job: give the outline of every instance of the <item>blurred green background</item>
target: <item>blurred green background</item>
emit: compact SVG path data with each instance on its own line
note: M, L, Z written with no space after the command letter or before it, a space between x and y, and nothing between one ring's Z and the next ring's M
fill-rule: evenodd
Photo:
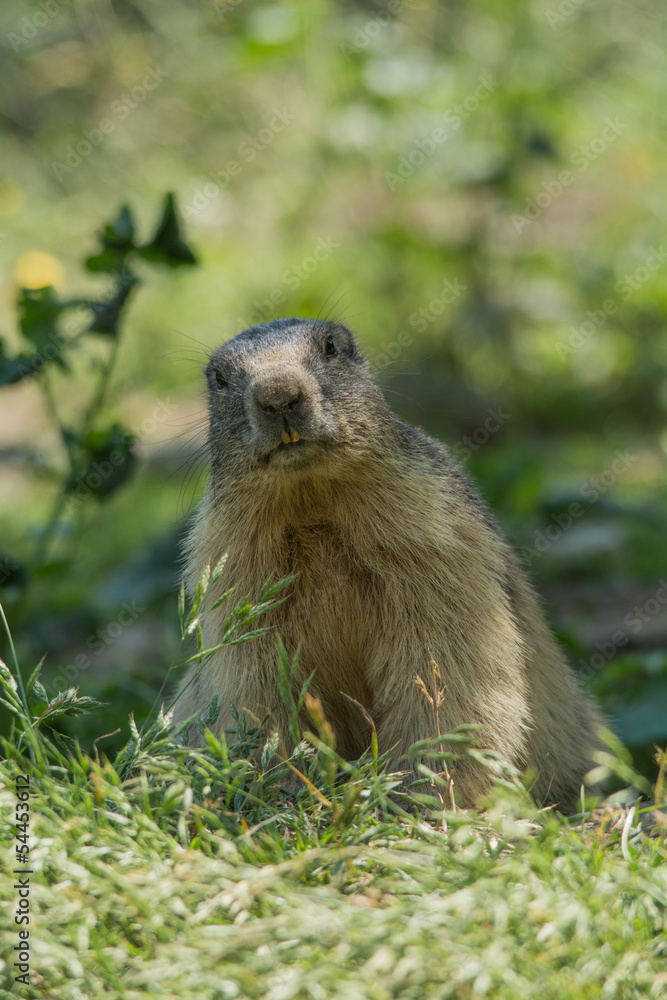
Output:
M234 0L5 0L0 11L2 161L0 165L1 333L17 349L18 289L53 284L62 295L105 294L105 278L82 270L101 226L128 202L147 237L165 192L175 192L185 233L201 265L162 273L148 266L129 309L106 415L138 436L139 472L105 502L89 501L76 523L66 525L46 565L30 565L57 489L59 443L35 380L0 389L0 546L29 572L27 588L16 573L4 582L3 600L26 672L45 655L44 681L62 678L109 702L107 752L125 736L128 710L142 719L178 650L175 605L178 539L206 475L198 453L205 429L200 369L206 352L252 323L286 315L335 315L356 329L395 411L450 444L474 475L515 545L522 551L573 664L598 696L641 767L650 770L653 744L667 741L667 556L665 460L667 449L667 188L666 181L667 69L663 9L659 1L538 0L528 5L486 1L389 0L387 4ZM104 345L82 347L79 367L54 379L54 391L66 411L80 406ZM99 716L74 720L70 729L88 742L100 735Z

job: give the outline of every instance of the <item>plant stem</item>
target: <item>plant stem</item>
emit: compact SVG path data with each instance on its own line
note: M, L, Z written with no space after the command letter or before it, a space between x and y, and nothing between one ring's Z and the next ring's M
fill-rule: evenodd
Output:
M53 538L55 536L66 502L66 493L61 489L46 527L39 538L37 550L35 554L35 565L42 566L46 563L46 557Z
M117 359L119 344L119 337L114 337L106 363L102 370L93 398L86 413L79 433L82 440L91 428L104 405L114 367Z
M59 431L61 439L67 453L70 474L73 476L75 469L75 456L71 440L66 431L59 414L49 374L45 371L40 382L49 414ZM66 495L62 486L53 508L47 525L40 537L35 555L35 565L43 565L46 561L47 553L53 537L55 534L65 505Z
M0 601L0 613L8 640L11 653L16 678L26 715L29 719L29 713L27 697L23 681L13 640L2 603Z
M40 742L40 738L31 721L27 696L10 628L2 605L0 602L0 614L8 640L12 658L17 687L23 708L23 732L21 736L25 738L29 755L33 766L39 765L43 770L45 763L44 756ZM16 749L20 751L21 743L21 737L16 744Z
M58 428L62 440L70 461L71 465L73 461L73 456L71 443L60 417L52 387L49 372L45 370L42 376L41 385L48 411L53 421Z
M93 426L105 403L111 378L118 354L119 337L115 337L112 342L110 352L104 365L94 393L76 435L78 441L83 441ZM54 422L58 427L60 435L67 452L69 463L69 477L73 482L76 478L77 466L77 459L71 436L67 434L59 415L52 387L46 371L41 381L48 410ZM66 503L67 496L63 484L47 525L39 541L35 559L37 565L44 565L48 551L59 526Z

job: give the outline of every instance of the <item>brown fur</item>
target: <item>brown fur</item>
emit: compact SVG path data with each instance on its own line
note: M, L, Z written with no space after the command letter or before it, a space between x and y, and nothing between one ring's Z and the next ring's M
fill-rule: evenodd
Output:
M521 567L465 476L441 446L397 419L386 406L349 331L338 324L291 319L246 331L215 353L209 365L211 476L189 538L186 582L192 593L206 563L214 566L225 551L230 555L221 577L206 596L207 605L231 585L237 597L256 595L264 582L296 573L287 601L270 614L274 629L255 640L215 653L177 703L177 720L207 709L214 695L222 707L218 728L233 728L230 703L259 720L271 713L270 729L287 738L287 720L277 692L276 631L291 656L301 643L299 684L315 669L311 692L320 697L343 757L356 758L369 746L369 724L341 692L363 704L376 723L381 752L396 744L396 762L413 742L436 735L433 710L414 682L416 673L429 678L431 654L440 669L445 695L439 715L441 733L467 722L485 726L480 743L520 769L541 774L532 792L538 800L574 806L583 774L589 769L600 716L578 686L544 620L539 603ZM456 768L455 783L463 805L473 804L490 786L487 773L464 762ZM205 643L215 646L229 608L225 605L202 616ZM280 444L284 428L299 432L300 444ZM336 355L327 356L326 339L333 341Z

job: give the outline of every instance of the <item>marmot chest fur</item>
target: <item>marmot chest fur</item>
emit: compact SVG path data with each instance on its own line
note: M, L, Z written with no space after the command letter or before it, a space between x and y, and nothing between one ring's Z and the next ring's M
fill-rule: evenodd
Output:
M345 694L362 704L376 724L381 751L393 747L396 763L413 742L437 735L433 709L415 683L415 676L430 677L430 657L438 664L445 693L439 716L440 733L469 722L483 725L480 743L523 771L529 769L538 776L532 791L537 799L573 808L603 720L578 686L544 620L540 605L518 562L471 483L442 446L397 419L388 408L349 329L337 322L288 319L250 328L213 353L206 370L210 413L210 478L188 541L187 584L193 590L206 564L213 566L228 552L224 572L206 594L208 608L230 586L237 597L257 594L264 582L295 574L287 600L270 614L271 631L247 643L224 648L185 678L176 709L176 721L206 710L215 695L221 708L219 730L235 728L229 705L259 721L270 715L270 731L279 731L288 744L287 720L277 689L276 632L291 656L300 645L298 683L314 672L310 690L320 698L342 755L353 760L369 746L369 724ZM463 762L456 770L455 783L462 804L471 805L488 789L488 774ZM224 606L204 612L202 622L206 647L217 645L228 609Z

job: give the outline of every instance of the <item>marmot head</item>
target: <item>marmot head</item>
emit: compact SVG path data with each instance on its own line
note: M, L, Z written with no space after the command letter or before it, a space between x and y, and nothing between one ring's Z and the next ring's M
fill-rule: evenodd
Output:
M375 451L372 445L392 418L352 333L339 322L292 318L280 320L247 329L214 352L205 370L209 395L211 460L214 473L235 481L251 476L283 476L314 470L326 462L330 467Z

